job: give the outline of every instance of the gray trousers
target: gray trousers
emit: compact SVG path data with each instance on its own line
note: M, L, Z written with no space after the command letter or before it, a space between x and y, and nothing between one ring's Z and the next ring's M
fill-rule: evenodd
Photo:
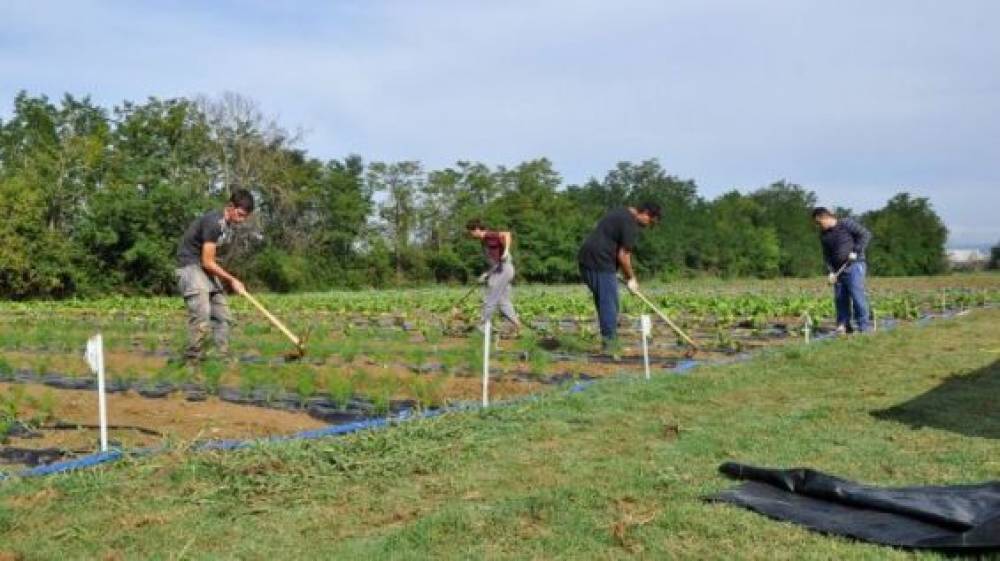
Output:
M515 273L514 267L510 261L506 261L498 268L494 268L490 273L487 280L487 285L482 314L483 324L488 319L492 317L498 308L503 316L510 321L518 323L518 317L512 302L511 286Z
M216 350L221 354L227 354L230 325L232 321L225 294L220 281L215 277L209 277L200 265L189 265L175 270L179 290L184 299L188 314L188 328L189 334L188 343L184 356L191 359L199 359L203 357L205 344L211 333Z

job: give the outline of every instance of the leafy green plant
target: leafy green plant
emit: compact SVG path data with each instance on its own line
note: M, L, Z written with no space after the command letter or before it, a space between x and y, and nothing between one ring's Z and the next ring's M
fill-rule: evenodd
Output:
M464 350L464 360L468 370L464 374L470 376L474 376L483 370L483 341L482 336L470 338L469 342Z
M400 385L398 378L391 376L382 376L376 380L369 392L369 397L371 400L374 410L377 415L384 415L389 413L392 398L398 392Z
M459 371L464 359L464 353L450 350L448 351L442 352L437 355L444 371L451 374L455 374Z
M53 391L46 389L38 398L27 396L26 401L31 408L35 410L35 414L32 416L31 423L36 426L46 423L54 418L54 412L56 404L56 398Z
M440 328L431 325L423 327L422 334L427 343L432 345L436 345L440 343L443 337L443 334Z
M253 364L243 366L240 370L240 388L243 393L248 394L258 388L263 386L267 377L264 368L260 365Z
M409 381L409 389L420 408L424 409L443 405L445 396L444 390L447 381L447 377L443 375L429 375L427 376L414 376Z
M365 391L369 391L372 385L372 376L366 371L360 368L354 370L351 376L351 382L355 389Z
M528 361L531 373L537 376L541 376L544 375L551 364L551 357L549 353L541 348L538 348L533 351L530 351L528 356L529 360Z
M297 372L296 383L296 390L303 401L315 393L317 384L316 373L311 367L305 366L301 366Z
M218 360L207 360L201 364L199 370L206 389L210 393L216 393L220 386L221 381L226 369L224 364Z
M576 353L582 353L590 350L590 344L579 336L565 333L558 336L559 346L569 352Z
M345 410L349 404L354 394L354 387L350 378L339 372L328 372L325 382L327 394L332 402L336 404L341 410Z
M428 359L428 352L424 347L419 346L409 352L409 360L412 364L414 366L419 368L427 363Z
M7 391L0 395L0 417L16 420L21 411L25 396L25 390L23 386L19 385L15 385L8 388Z
M35 361L35 370L37 374L43 376L51 372L51 358L46 356L39 359Z
M357 340L352 337L347 337L341 343L339 353L343 361L348 364L352 363L357 355L359 354L359 345Z

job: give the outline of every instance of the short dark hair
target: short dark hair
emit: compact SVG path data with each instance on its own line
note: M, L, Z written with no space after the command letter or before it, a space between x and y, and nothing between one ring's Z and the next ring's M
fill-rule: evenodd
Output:
M231 195L229 202L234 208L240 208L248 213L252 213L255 205L253 196L250 191L243 189L236 189Z
M811 215L813 219L815 219L824 216L833 216L833 214L828 208L824 207L815 207L812 211Z
M644 213L654 219L659 220L662 215L662 210L661 206L657 203L653 202L644 202L638 206L638 213Z
M467 231L480 230L486 230L487 228L479 218L473 218L468 221L465 226Z

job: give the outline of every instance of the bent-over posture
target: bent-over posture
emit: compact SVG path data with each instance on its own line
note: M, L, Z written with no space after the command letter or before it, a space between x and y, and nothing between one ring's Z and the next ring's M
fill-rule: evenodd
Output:
M476 219L468 222L466 228L469 236L480 240L489 269L479 277L479 282L485 282L487 287L482 310L482 320L484 324L499 309L503 317L514 324L515 329L519 331L522 326L512 302L512 291L511 286L515 273L511 257L512 234L508 231L495 231L489 229Z
M238 190L233 193L228 203L220 210L209 211L192 222L181 238L177 253L177 265L176 273L179 289L187 307L189 338L184 354L185 361L194 362L204 358L205 345L211 333L216 350L222 356L227 356L229 351L228 337L230 325L232 321L222 283L227 283L236 294L243 294L245 289L241 281L221 267L216 260L217 248L231 240L231 226L244 222L254 210L254 201L251 193L245 190Z
M661 216L661 207L654 203L645 203L637 207L624 207L609 211L598 223L591 234L585 240L578 253L578 262L582 279L592 294L597 314L604 352L614 352L617 336L617 326L619 305L618 284L616 271L620 267L630 291L638 291L638 284L632 267L631 256L637 242L640 229L656 224Z
M811 212L813 219L819 228L829 282L833 285L837 327L837 333L847 333L853 330L851 323L852 312L858 331L865 332L870 331L868 302L865 290L866 263L865 250L871 239L871 233L862 225L849 217L838 218L826 208L818 207Z

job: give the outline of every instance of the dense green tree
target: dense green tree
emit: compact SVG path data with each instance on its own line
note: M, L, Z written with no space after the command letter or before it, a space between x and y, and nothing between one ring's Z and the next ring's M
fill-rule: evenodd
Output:
M759 205L760 213L758 218L760 222L772 226L776 235L779 249L779 273L784 276L806 277L814 275L823 270L822 251L817 233L811 217L811 211L816 205L816 195L798 185L781 181L751 193L750 198Z
M862 220L872 232L873 240L867 255L872 273L878 275L893 276L939 274L947 271L947 263L944 249L948 234L947 229L934 211L927 198L913 197L906 193L899 193L889 200L884 208L862 214Z
M370 190L383 198L378 207L379 229L388 239L392 252L392 263L398 285L405 281L405 273L410 272L419 277L423 263L419 251L414 251L412 245L415 239L419 222L419 196L423 190L424 174L420 163L415 161L405 161L393 163L374 162L369 165L366 180Z
M21 91L15 98L12 119L0 125L0 193L4 199L0 211L4 224L0 231L0 243L3 247L3 269L0 273L0 292L13 297L23 297L35 295L60 296L72 294L89 287L89 276L97 267L88 266L89 257L73 250L72 237L76 232L81 211L95 189L104 169L108 142L107 118L103 110L92 105L87 98L79 99L66 95L57 107L44 96L34 98Z
M779 239L774 225L767 222L765 209L754 198L743 195L736 191L732 191L721 196L712 203L711 210L713 237L705 263L708 270L724 276L743 276L774 277L780 273L780 252Z
M519 278L533 282L576 282L578 247L600 217L611 208L651 201L664 207L661 226L644 231L636 253L636 267L644 278L696 274L731 276L806 276L820 271L821 251L808 214L816 196L801 186L781 181L746 195L733 191L710 201L699 196L694 182L670 175L657 160L619 163L603 177L567 187L548 159L531 160L507 169L464 160L444 169L425 171L417 161L365 163L359 155L322 162L298 147L298 138L264 115L254 102L232 93L217 99L148 99L142 103L126 102L110 111L69 95L58 101L17 93L9 120L0 122L0 296L11 298L52 297L106 293L173 293L176 243L189 223L206 210L221 207L234 187L250 188L258 202L257 211L220 254L225 264L252 286L284 291L429 282L465 282L483 270L480 243L467 237L463 226L471 218L480 218L493 228L513 230ZM927 200L900 194L883 208L861 216L876 236L870 251L874 274L925 274L945 271L943 248L947 232Z
M106 175L96 188L84 213L78 239L83 248L103 265L98 284L105 289L113 287L123 291L164 293L173 290L176 241L192 219L212 203L212 182L211 165L206 155L211 146L205 121L195 106L186 100L160 100L155 98L142 105L127 103L115 111L118 123L111 136L112 147Z
M498 169L498 182L503 193L492 205L491 221L496 227L510 230L515 233L516 267L521 278L533 282L564 282L578 279L579 274L576 256L580 241L585 234L586 224L581 221L573 206L565 197L559 196L560 177L548 160L544 158L523 163L512 169Z

